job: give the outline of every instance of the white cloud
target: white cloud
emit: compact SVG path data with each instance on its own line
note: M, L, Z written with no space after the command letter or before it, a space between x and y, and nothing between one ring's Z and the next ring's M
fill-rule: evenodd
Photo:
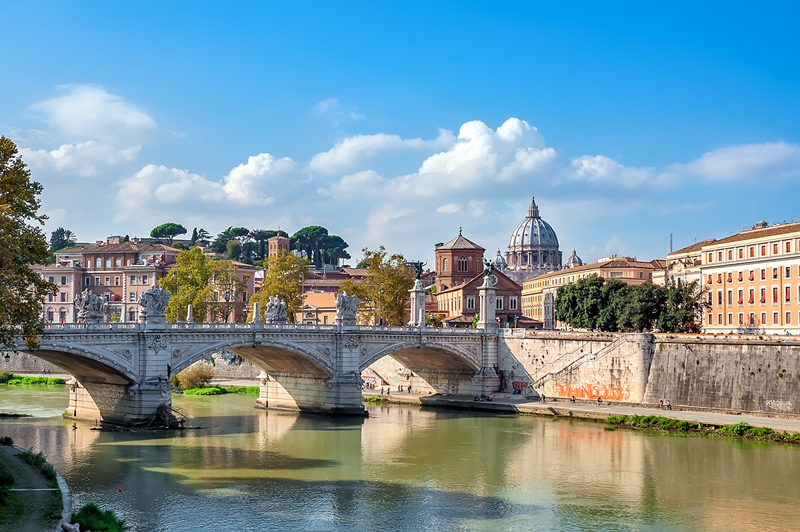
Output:
M333 125L337 127L344 121L352 121L363 120L365 116L357 111L356 107L346 107L341 104L337 98L329 98L319 102L315 105L314 110L317 114L331 121Z
M439 149L450 145L455 141L451 131L440 130L437 138L426 142L420 138L404 139L399 136L381 133L369 135L357 135L345 138L328 151L317 154L312 158L308 166L309 171L325 174L332 174L348 170L383 152L394 151L405 151L427 149Z
M385 181L378 173L372 170L368 170L344 176L338 181L332 184L328 187L321 187L317 191L320 195L333 197L339 199L350 199L358 196L369 195L383 188Z
M262 153L256 156L249 157L247 163L241 164L235 168L223 179L224 183L223 188L229 200L250 204L270 204L273 200L266 196L267 183L270 178L286 175L294 169L296 165L292 159L288 158L277 159L268 153Z
M601 155L591 156L574 157L570 162L570 167L567 173L567 178L572 180L589 182L617 184L627 188L635 188L656 182L657 174L653 168L635 168L624 166L609 158Z
M461 211L461 205L454 203L447 203L436 208L436 212L444 214L453 214L457 213Z
M94 140L118 146L125 146L141 143L158 128L155 120L132 104L98 86L92 85L71 85L60 87L64 95L34 104L32 108L43 113L45 121L59 133L81 140Z
M106 144L101 144L91 140L75 144L64 144L54 150L32 150L25 148L20 148L19 153L35 173L42 172L51 172L83 177L91 177L107 173L111 169L129 163L136 159L141 151L141 145L130 146L124 149L118 149Z
M800 145L783 142L753 144L721 148L704 154L700 157L686 164L674 164L669 166L668 170L674 173L698 177L712 181L721 181L757 179L777 179L796 178L800 177Z

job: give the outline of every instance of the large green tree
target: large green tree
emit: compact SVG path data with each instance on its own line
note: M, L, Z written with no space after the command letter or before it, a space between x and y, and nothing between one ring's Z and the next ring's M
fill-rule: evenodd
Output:
M697 280L690 283L682 284L669 283L664 289L665 303L658 317L658 329L663 332L699 332L702 321L702 311L709 306L703 297L704 292L701 284Z
M62 227L59 227L51 233L50 244L50 250L54 252L69 247L69 242L67 239L65 234L66 230Z
M163 238L167 240L170 246L175 236L187 233L187 229L180 224L174 223L166 223L156 227L150 232L150 237L159 239Z
M213 322L227 322L234 318L234 312L237 305L241 302L247 286L247 276L239 277L234 264L229 261L213 261L214 272L211 281L212 286L211 299L207 304L207 318Z
M287 318L291 322L295 322L295 316L302 306L302 288L309 266L309 261L292 253L266 258L265 263L265 276L260 291L252 295L249 302L249 311L252 315L253 303L258 301L262 320L270 297L275 295L286 303Z
M364 279L359 281L349 279L344 282L340 291L346 292L350 295L356 295L360 298L358 319L362 322L370 322L377 323L381 318L391 325L402 325L405 321L406 316L405 311L410 298L410 290L414 283L414 277L402 254L388 255L385 249L382 245L378 250L363 249L363 258L359 264L368 271Z
M54 284L44 281L40 275L29 266L36 264L48 264L50 254L45 236L39 225L43 225L46 216L38 214L42 185L30 179L30 173L17 151L16 145L5 137L0 137L0 343L6 347L13 345L13 337L21 333L29 347L38 346L38 336L43 330L43 322L41 314L41 304L47 294L56 292L58 288Z
M172 294L166 309L167 319L172 322L186 320L188 304L192 304L194 321L201 322L206 321L209 302L213 300L213 293L212 280L216 270L215 261L203 254L202 250L196 246L188 250L181 251L176 260L177 265L164 277L157 282Z

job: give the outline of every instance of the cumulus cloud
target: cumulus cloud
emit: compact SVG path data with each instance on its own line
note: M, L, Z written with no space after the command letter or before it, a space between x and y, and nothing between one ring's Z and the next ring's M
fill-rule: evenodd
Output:
M668 170L677 174L693 176L712 181L722 181L773 178L778 179L796 178L800 177L800 145L783 142L752 144L721 148L704 154L700 157L686 164L674 164L669 166Z
M158 128L156 121L131 103L124 101L120 96L107 92L103 87L92 85L67 85L59 88L64 92L61 96L34 104L31 109L41 112L45 121L59 133L82 140L94 140L118 146L124 146L141 143Z
M241 164L232 170L224 179L223 189L229 199L249 204L268 204L272 202L271 198L265 196L268 180L274 177L284 176L291 172L296 166L293 160L286 157L278 159L267 153L262 153L256 156L249 157L247 163Z
M567 175L568 179L605 184L617 184L629 188L635 188L643 185L656 183L657 175L653 168L634 168L625 166L605 156L599 155L591 156L588 155L571 159Z
M348 137L337 143L329 151L314 155L308 166L309 171L316 173L332 174L348 170L383 152L396 151L406 151L426 149L439 149L452 144L454 140L452 132L445 130L440 130L437 138L427 141L420 138L404 139L397 135L385 134L357 135Z
M20 148L19 153L35 173L42 172L52 172L66 174L73 176L90 177L101 175L118 166L132 162L138 157L142 147L138 145L120 149L93 141L87 141L82 143L72 144L64 144L54 150L33 150L25 148Z
M342 177L340 180L327 187L322 187L317 190L318 194L339 199L349 199L358 196L368 195L382 189L386 181L376 172L372 170L367 170Z
M453 214L457 213L461 211L461 205L454 203L447 203L436 208L436 212L444 214Z

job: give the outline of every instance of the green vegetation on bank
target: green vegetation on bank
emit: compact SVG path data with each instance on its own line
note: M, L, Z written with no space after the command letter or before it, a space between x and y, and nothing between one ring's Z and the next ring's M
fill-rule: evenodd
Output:
M17 385L23 384L28 385L61 385L65 384L64 379L55 377L23 376L16 375L11 372L0 371L0 384Z
M727 425L717 428L699 423L652 415L648 416L640 416L636 415L626 416L611 416L606 419L606 424L611 427L617 427L644 430L663 430L673 432L688 432L712 435L718 435L765 441L770 441L790 443L800 443L800 434L795 433L779 432L767 427L755 427L743 422L731 425Z
M72 522L80 525L80 530L90 530L94 532L122 532L128 528L124 520L117 517L112 510L103 511L96 505L90 502L81 507L79 511L72 514Z
M233 393L256 397L260 394L260 386L230 386L226 387L218 386L207 386L209 387L194 388L183 390L183 394L188 395L220 395L229 393Z

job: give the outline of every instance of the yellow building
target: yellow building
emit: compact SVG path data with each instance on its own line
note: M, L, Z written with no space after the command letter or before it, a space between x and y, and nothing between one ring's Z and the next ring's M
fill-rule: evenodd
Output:
M545 329L552 329L556 325L553 318L554 304L557 290L561 286L574 283L581 279L596 275L605 279L617 279L629 285L636 285L653 280L654 274L665 269L666 263L662 260L653 260L648 262L638 261L634 258L628 257L608 257L593 264L569 267L565 269L545 274L528 280L523 283L522 298L522 306L523 316L542 321Z

